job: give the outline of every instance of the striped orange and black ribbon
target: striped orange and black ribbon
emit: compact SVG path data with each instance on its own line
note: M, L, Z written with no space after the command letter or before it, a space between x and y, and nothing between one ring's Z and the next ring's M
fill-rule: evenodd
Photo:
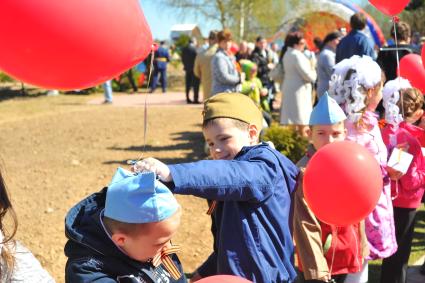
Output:
M207 212L207 215L211 215L214 211L217 205L217 201L216 200L212 200L214 201L211 201L211 203Z
M174 263L169 255L174 254L181 250L180 246L178 245L171 245L173 246L163 248L161 252L159 253L153 258L152 263L155 267L157 267L162 264L167 271L172 276L174 280L177 280L182 276L180 272Z

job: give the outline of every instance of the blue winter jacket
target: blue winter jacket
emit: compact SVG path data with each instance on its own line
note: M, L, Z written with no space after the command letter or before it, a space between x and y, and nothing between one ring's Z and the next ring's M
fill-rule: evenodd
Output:
M370 38L366 34L361 31L357 30L352 30L348 35L341 39L341 40L337 47L336 52L335 63L338 63L344 59L348 59L355 55L361 56L366 55L374 59L377 57L374 51L374 44Z
M182 277L177 281L173 280L167 272L160 265L157 269L150 263L143 263L132 259L122 252L112 241L106 233L100 221L101 214L104 208L107 188L90 196L79 203L70 210L67 215L65 221L65 232L68 239L65 248L65 254L68 258L65 270L65 279L67 283L97 282L102 283L110 283L114 282L129 283L151 282L166 283L172 282L185 283L186 279L183 273L181 265L176 255L171 256L174 262L182 274Z
M171 187L174 193L192 195L212 200L219 201L214 213L216 225L215 238L217 245L209 258L198 271L203 277L215 274L234 274L248 279L254 282L293 282L296 276L293 264L293 244L290 229L289 217L291 202L291 193L294 191L298 169L291 161L264 143L253 147L244 147L234 160L209 160L169 166L174 182Z

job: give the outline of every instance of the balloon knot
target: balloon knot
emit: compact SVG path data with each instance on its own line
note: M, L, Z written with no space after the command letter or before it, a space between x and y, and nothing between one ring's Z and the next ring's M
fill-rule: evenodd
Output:
M392 20L393 20L394 23L399 23L400 19L398 16L393 16Z

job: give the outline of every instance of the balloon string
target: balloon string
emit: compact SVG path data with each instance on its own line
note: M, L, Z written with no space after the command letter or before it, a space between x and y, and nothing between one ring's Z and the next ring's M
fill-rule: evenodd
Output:
M147 100L149 93L149 88L151 80L153 65L155 54L153 47L152 48L151 55L151 59L149 65L149 72L148 77L145 94L144 109L144 122L143 147L142 152L138 160L142 160L143 159L143 155L146 149L147 127L148 129L148 113Z
M329 269L329 273L331 277L332 275L332 273L334 260L336 248L337 243L335 243L335 247L334 245L333 250L331 264ZM338 226L336 226L335 237L335 241L338 241Z
M399 84L400 86L401 84L401 76L400 61L398 47L398 43L396 27L397 18L395 17L392 18L394 32L394 36L396 49L396 53L397 69L398 72L397 73ZM404 120L405 115L404 114L404 104L403 97L404 96L400 95L401 109L401 113Z

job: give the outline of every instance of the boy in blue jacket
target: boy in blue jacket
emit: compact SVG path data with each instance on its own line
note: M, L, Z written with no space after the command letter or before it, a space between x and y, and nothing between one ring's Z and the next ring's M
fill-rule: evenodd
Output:
M68 213L65 220L65 228L68 241L65 247L65 254L68 258L65 270L65 279L67 283L99 282L106 283L118 282L127 283L153 282L157 283L186 282L180 262L175 254L179 250L178 246L172 245L170 240L180 224L181 208L168 188L155 179L153 172L137 174L119 168L109 186L83 200L71 209Z
M213 214L216 225L215 239L216 245L213 252L207 260L197 271L193 280L216 274L231 274L243 277L255 282L294 282L296 275L292 262L293 246L289 221L291 194L294 191L298 169L291 161L267 144L258 142L262 124L262 115L255 103L247 96L236 93L224 93L215 95L206 101L204 107L203 132L214 160L208 160L185 164L167 165L153 158L142 160L132 168L136 171L153 171L169 186L174 193L192 195L217 201Z

